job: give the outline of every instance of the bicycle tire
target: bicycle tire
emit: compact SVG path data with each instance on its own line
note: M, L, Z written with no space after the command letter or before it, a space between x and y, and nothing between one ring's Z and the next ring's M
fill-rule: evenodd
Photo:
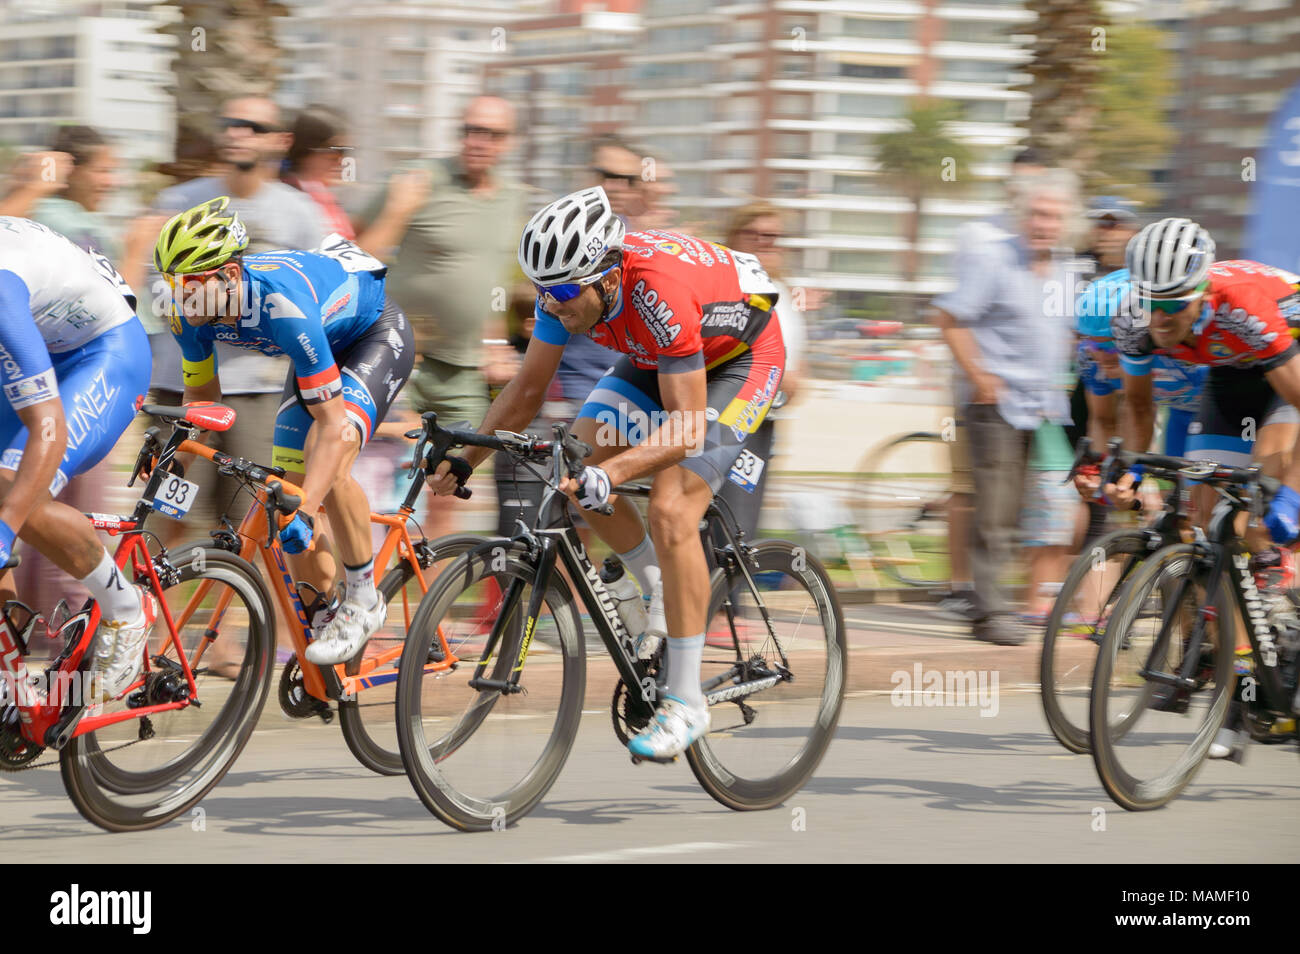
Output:
M1170 578L1195 571L1197 549L1193 545L1178 544L1162 548L1144 562L1116 607L1097 656L1090 706L1090 730L1093 760L1104 788L1115 802L1130 812L1157 809L1176 797L1198 772L1233 697L1236 602L1226 595L1230 585L1226 575L1221 581L1216 606L1218 631L1212 649L1213 656L1212 689L1204 683L1188 697L1197 704L1191 721L1201 718L1185 747L1180 742L1171 746L1179 754L1171 767L1149 779L1138 778L1125 766L1150 765L1156 758L1138 748L1149 736L1153 741L1150 752L1161 752L1156 746L1181 724L1167 716L1178 715L1148 707L1156 692L1151 681L1144 679L1135 699L1127 702L1117 699L1114 671L1118 650L1153 593ZM1174 646L1173 625L1162 625L1150 653L1163 667ZM1149 712L1160 713L1150 721L1161 731L1137 733L1136 724ZM1127 705L1127 719L1111 719L1112 708L1123 715ZM1190 592L1199 600L1200 590L1194 587ZM1184 650L1180 641L1176 654Z
M503 740L536 740L537 732L528 733L529 724L506 722L511 730L484 733L482 728L492 714L502 716L501 721L520 718L511 707L530 705L544 696L544 675L535 663L526 668L522 684L527 691L509 696L493 690L478 692L458 717L451 729L432 741L425 733L423 708L426 690L433 699L438 688L449 694L447 680L465 678L479 660L461 656L467 663L459 678L453 672L437 684L425 679L423 664L442 626L453 651L470 653L471 640L457 641L456 616L449 616L458 597L493 576L504 594L515 579L531 590L534 569L524 544L501 539L498 546L459 556L434 582L415 616L399 668L397 696L397 729L401 756L413 788L428 809L449 826L466 832L506 827L528 813L542 799L562 770L577 733L585 690L585 647L574 598L566 581L557 572L550 579L543 607L554 621L554 637L561 655L558 668L559 698L553 713L539 716L554 719L539 755L519 778L507 780L505 790L485 793L463 791L465 784L447 773L469 766L495 771L500 765L461 751L468 743L486 735L484 747ZM502 679L509 673L523 628L510 623L521 616L526 592L520 595L520 607L511 610L502 644L492 651L497 663L487 678ZM449 760L462 755L457 766ZM505 611L498 607L493 619Z
M134 771L107 758L113 749L102 747L97 731L73 738L60 753L60 770L68 795L85 819L108 831L134 831L157 827L180 815L201 800L225 775L251 736L270 690L274 668L274 616L264 583L255 569L238 556L214 547L198 547L203 556L178 565L177 585L197 580L215 580L233 589L247 610L247 635L242 666L222 704L206 728L177 756L145 771ZM189 706L174 713L207 713L213 711L208 707ZM99 732L134 724L131 719ZM172 742L175 733L164 732L159 735ZM173 713L158 713L159 720ZM209 697L209 707L219 700Z
M385 703L366 703L361 695L373 695L377 691L372 689L352 699L338 702L338 711L340 726L345 742L353 755L363 766L380 775L395 776L405 773L392 722L382 729L376 726L376 708L386 709L391 719L396 704L388 704L388 690L381 690ZM414 579L415 573L409 562L403 560L385 574L377 589L388 604L390 626L394 621L394 613L400 605L404 613L409 608L399 596ZM477 534L452 534L433 541L430 545L433 556L432 568L442 561L453 559L482 542L486 538ZM416 599L415 608L409 618L413 621L420 599ZM408 599L416 594L407 594Z
M874 447L863 456L856 469L857 479L850 506L855 526L871 548L872 560L888 577L906 586L939 587L948 580L947 515L951 477L947 444L938 432L911 432L888 440ZM944 459L931 482L936 485L927 489L919 474L901 472L891 479L883 468L892 456L908 452L908 445L942 444ZM882 547L890 551L887 556L880 553Z
M821 761L835 733L842 707L847 675L847 638L841 606L823 564L803 548L783 540L761 540L752 545L755 564L751 571L758 574L782 573L809 594L817 610L825 646L825 673L807 739L794 755L777 757L786 760L778 772L760 777L744 775L731 740L741 737L752 723L748 721L728 739L725 752L720 737L705 735L687 750L686 759L695 777L710 796L727 807L737 811L765 810L781 804L805 784ZM794 680L777 684L745 698L761 707L777 704L807 711L808 706L782 694L802 692L793 645L798 641L798 627L785 644ZM731 579L721 567L712 575L709 620L717 618L727 593L739 587L752 597L742 575L734 570ZM801 618L797 606L784 608L769 594L764 601L775 618L783 613ZM771 723L755 716L754 742L762 740L762 733L772 732ZM731 621L732 639L740 646L735 658L743 658L754 643L742 644ZM810 654L816 651L817 637L807 639ZM814 661L802 672L807 683L810 669L820 666ZM721 702L713 710L733 703Z
M1086 583L1098 572L1097 563L1099 549L1104 565L1119 555L1139 558L1147 553L1147 533L1136 529L1120 529L1105 535L1077 557L1068 573L1047 620L1040 660L1040 693L1045 717L1051 733L1066 749L1077 754L1086 754L1091 750L1086 703L1079 707L1078 718L1070 718L1076 707L1063 705L1063 685L1066 680L1090 693L1097 645L1100 639L1097 629L1107 617L1106 608L1112 608L1120 597L1122 585L1132 579L1136 568L1127 562L1121 567L1121 576L1104 596L1099 592L1098 618L1084 638L1061 646L1065 618ZM1081 651L1070 655L1082 655L1084 659L1066 661L1058 656L1057 650L1071 647L1088 641L1093 648L1081 647Z

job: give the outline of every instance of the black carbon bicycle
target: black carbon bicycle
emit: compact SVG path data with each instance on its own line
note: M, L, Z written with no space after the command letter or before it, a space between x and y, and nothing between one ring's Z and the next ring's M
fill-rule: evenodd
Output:
M649 723L663 682L663 646L643 658L575 530L559 480L578 473L591 449L555 424L553 441L506 432L489 435L440 428L433 413L424 414L425 466L430 472L453 447L479 446L507 452L522 464L550 462L547 487L535 524L508 538L489 538L448 566L423 599L408 633L397 689L398 741L408 776L421 800L439 818L461 831L504 827L528 813L555 782L573 745L582 716L608 709L616 736L624 743ZM813 555L784 540L747 541L716 498L701 527L704 546L714 557L702 689L713 711L712 730L685 753L691 770L711 796L734 810L758 810L780 805L812 775L831 741L842 706L847 648L841 607L825 570ZM589 701L586 682L586 650L580 608L586 611L618 677L611 697L602 692ZM426 662L438 656L440 634L454 656L443 670L432 673ZM647 497L647 485L616 487L618 494ZM712 526L720 527L723 546L710 544Z

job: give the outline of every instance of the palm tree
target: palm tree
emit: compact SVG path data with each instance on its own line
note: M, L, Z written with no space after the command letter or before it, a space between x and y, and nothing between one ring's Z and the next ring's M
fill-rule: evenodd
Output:
M273 0L200 0L180 3L180 17L159 28L161 32L177 38L174 68L178 144L183 135L210 134L212 121L224 101L234 96L249 95L271 96L275 90L283 55L276 42L274 18L286 16L289 12L284 5Z
M907 221L907 249L904 254L903 276L910 290L916 279L919 259L917 250L924 204L927 198L941 192L954 192L964 187L969 178L970 148L950 134L950 124L960 120L960 107L948 101L918 100L912 104L904 118L906 128L877 136L875 158L881 175L895 186L913 205ZM915 316L915 294L910 292L899 297L899 316L906 321Z
M1027 122L1028 144L1043 154L1045 161L1086 175L1094 162L1096 151L1089 133L1095 123L1099 107L1095 89L1103 75L1109 21L1102 9L1100 0L1027 0L1026 7L1037 13L1038 19L1032 28L1036 38L1030 48L1034 57L1024 68L1032 80L1016 88L1031 95Z

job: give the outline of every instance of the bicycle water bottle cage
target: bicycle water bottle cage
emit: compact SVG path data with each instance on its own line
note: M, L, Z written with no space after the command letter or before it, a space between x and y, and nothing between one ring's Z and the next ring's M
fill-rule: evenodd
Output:
M6 601L0 608L0 612L4 612L5 621L14 637L23 656L29 655L29 641L30 635L36 623L42 619L33 609L17 599ZM15 612L19 613L16 618Z

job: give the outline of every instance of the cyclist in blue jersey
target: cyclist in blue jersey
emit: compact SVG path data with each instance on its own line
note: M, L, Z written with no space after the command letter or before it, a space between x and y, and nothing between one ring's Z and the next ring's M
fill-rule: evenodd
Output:
M90 469L106 456L133 419L149 385L149 363L128 358L148 353L148 338L134 312L134 293L104 256L87 252L45 226L22 218L0 217L0 381L5 399L0 402L0 565L8 561L17 535L87 587L101 609L91 674L91 693L98 686L105 700L121 695L137 681L143 662L143 646L157 613L156 599L123 576L83 515L54 499L71 478Z
M316 251L276 251L244 256L248 236L237 215L227 210L228 197L220 197L175 216L164 225L155 247L155 265L171 284L171 329L181 348L186 400L220 400L221 391L214 345L218 341L272 355L286 355L292 363L275 424L273 458L305 492L301 510L279 535L286 552L299 554L311 547L314 530L312 516L323 504L344 566L345 590L342 604L305 651L309 662L331 665L355 657L385 620L386 606L375 588L369 500L350 472L355 458L385 415L413 368L414 344L409 322L385 294L385 266L349 241L334 234ZM335 571L329 556L318 551L314 557L294 558L294 568L300 579L325 593L332 586Z
M1119 376L1087 373L1083 380L1090 396L1123 392L1129 411L1130 431L1124 440L1130 448L1146 450L1152 441L1156 406L1168 407L1162 452L1171 456L1183 457L1189 428L1200 405L1202 391L1208 368L1155 353L1136 357L1119 353ZM1128 269L1119 269L1096 280L1083 291L1077 302L1078 330L1081 337L1080 350L1115 349L1110 320L1123 311L1129 313L1135 308Z

